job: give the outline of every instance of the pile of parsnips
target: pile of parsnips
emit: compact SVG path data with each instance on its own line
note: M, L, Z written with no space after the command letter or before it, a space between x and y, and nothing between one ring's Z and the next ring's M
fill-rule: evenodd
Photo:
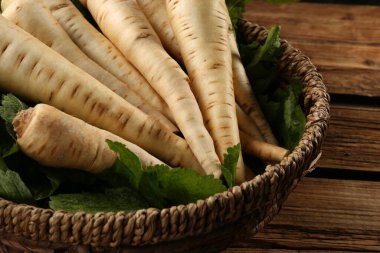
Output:
M221 178L220 165L228 148L241 142L243 151L253 154L266 161L279 161L288 151L276 146L277 143L256 101L239 56L232 26L224 0L82 0L82 4L89 10L100 29L101 33L89 23L69 0L2 0L2 16L0 20L0 88L27 100L44 103L19 113L13 121L19 145L24 152L42 164L50 166L82 169L91 172L99 172L111 166L117 156L107 146L105 139L120 141L139 156L144 165L165 163L173 167L181 166L191 168L202 174L210 174ZM237 184L251 178L252 174L240 157L237 167ZM179 130L185 138L178 135Z

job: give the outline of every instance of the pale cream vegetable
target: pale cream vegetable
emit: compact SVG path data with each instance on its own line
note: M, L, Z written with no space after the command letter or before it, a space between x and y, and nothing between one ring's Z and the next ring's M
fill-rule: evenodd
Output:
M247 134L241 131L240 132L242 150L246 153L253 155L259 158L264 161L269 162L278 162L282 160L285 156L289 154L289 151L281 147L276 146L253 138Z
M144 75L147 80L167 103L172 112L178 126L192 150L207 174L213 174L216 178L221 177L220 162L210 135L204 125L202 115L196 100L189 86L189 78L183 71L176 61L172 59L164 49L158 37L137 4L135 0L95 0L87 1L83 0L82 2L88 9L103 32L119 49L128 60Z
M275 137L271 130L271 128L266 119L261 109L254 93L251 85L244 68L240 55L237 44L233 27L228 12L227 8L224 8L225 12L228 18L229 30L228 36L229 44L231 50L232 56L232 62L233 80L235 97L237 104L239 104L245 113L247 113L252 120L253 120L266 141L267 142L274 145L278 145L278 142Z
M223 154L226 152L227 148L240 143L238 125L237 121L232 76L231 53L228 42L228 25L227 21L228 17L224 12L225 4L224 0L183 0L179 1L175 0L167 0L167 10L174 33L180 47L183 60L191 80L192 89L195 94L203 114L206 126L210 132L215 144L216 149L220 159L223 160ZM237 183L245 181L245 171L243 162L241 155L237 168Z
M132 64L128 62L118 49L102 34L89 23L72 3L70 0L43 0L49 8L52 14L67 33L75 44L88 56L98 64L111 73L116 77L128 85L129 88L145 98L145 102L162 113L169 119L174 121L173 117L167 105Z
M53 167L79 169L93 173L99 173L111 167L117 158L117 154L108 147L106 140L116 141L121 143L138 156L143 166L148 166L163 163L138 146L123 139L111 133L88 124L81 120L65 113L51 106L44 104L38 104L33 108L29 108L18 113L12 122L17 136L17 143L24 153L43 165Z
M59 24L41 0L5 0L1 2L3 11L2 15L16 24L65 57L70 61L97 79L113 91L134 105L148 114L156 118L171 131L176 132L178 129L158 111L152 108L147 100L140 97L137 93L130 89L129 85L120 81L114 76L89 58L78 48Z
M265 141L264 137L263 137L255 123L241 108L239 105L236 105L236 111L238 122L239 129L244 132L248 134L252 137L256 139L261 141Z
M93 125L113 133L139 146L154 156L173 167L180 166L196 169L199 173L204 173L185 140L166 130L162 125L114 93L88 74L71 63L62 56L0 15L0 89L13 93L20 97L37 102L49 104L67 113L77 117Z
M175 59L182 64L182 59L179 46L176 40L172 29L170 25L169 18L167 14L166 7L166 0L137 0L137 2L152 26L159 37L164 47L174 59Z

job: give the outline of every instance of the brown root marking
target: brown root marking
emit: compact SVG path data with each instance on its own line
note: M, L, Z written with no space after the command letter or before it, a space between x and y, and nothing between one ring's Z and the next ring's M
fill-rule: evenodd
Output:
M49 102L52 102L53 98L55 95L54 91L51 91L48 99Z
M183 100L187 98L188 97L182 96L176 99L177 102Z
M28 74L32 74L35 69L36 68L38 63L40 62L36 61L35 61L30 69L30 73Z
M88 102L92 95L92 93L87 93L84 98L84 104L86 104Z
M50 156L53 156L55 153L58 147L58 145L54 145L54 146L50 151Z
M106 112L109 110L107 105L106 105L99 103L97 106L97 111L99 115L105 114L103 113Z
M90 167L91 169L94 165L99 154L100 150L99 145L96 145L96 148L95 155L94 155L90 165Z
M61 90L61 89L66 81L67 80L62 80L58 86L57 89L57 91Z
M16 65L18 68L20 66L22 62L25 58L25 54L19 54L17 57L15 66Z
M52 8L51 9L52 12L60 9L68 7L69 5L65 3L61 3L63 4L59 4L55 6Z
M136 40L143 39L147 38L151 36L151 34L143 32L139 34L136 38Z
M2 48L1 52L1 55L4 54L4 53L8 48L10 44L11 43L9 43L5 44L6 45Z
M137 138L139 138L141 134L142 134L145 127L147 123L147 121L143 121L145 122L139 127L137 134Z
M71 150L74 145L74 140L72 140L69 144L69 150L70 148Z
M95 102L91 105L90 109L90 113L91 111L92 113L97 105L97 102Z
M81 85L77 84L71 93L71 98L73 98L77 93L80 87L80 86Z
M37 150L37 154L35 155L40 155L44 150L46 146L46 144L44 144Z
M131 117L126 116L120 123L121 129L124 129L126 126L130 118ZM125 116L125 114L122 115Z

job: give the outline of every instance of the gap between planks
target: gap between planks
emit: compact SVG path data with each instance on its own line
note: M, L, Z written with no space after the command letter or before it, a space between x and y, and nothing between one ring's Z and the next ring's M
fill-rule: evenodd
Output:
M377 28L380 24L380 19L377 18L380 12L380 7L374 6L340 5L326 4L304 3L273 5L256 0L247 6L244 18L268 27L278 23L282 28L281 37L287 40L306 54L323 74L329 93L366 96L371 97L380 97L380 32Z
M380 107L361 106L357 106L336 104L332 104L330 113L331 117L328 131L322 147L322 157L318 164L318 167L327 168L357 170L375 172L380 172Z
M373 182L350 180L341 180L310 178L304 178L299 184L295 191L291 193L283 208L270 224L261 232L245 241L235 243L232 247L222 252L225 253L272 252L369 252L380 252L380 201L380 182Z

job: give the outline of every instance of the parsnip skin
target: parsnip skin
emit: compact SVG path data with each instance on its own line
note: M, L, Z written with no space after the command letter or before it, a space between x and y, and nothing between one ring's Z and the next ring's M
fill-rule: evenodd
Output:
M179 46L176 40L172 29L170 25L169 18L166 9L166 0L137 0L137 2L159 37L164 47L170 54L170 55L180 63L184 62L183 61L181 55Z
M131 89L128 84L122 82L89 58L78 48L58 23L47 8L42 0L14 0L10 1L6 0L2 2L3 16L15 23L20 27L31 34L76 65L94 77L113 91L146 113L156 118L172 132L179 131L176 127L158 111L153 109L148 102Z
M93 125L113 133L139 146L161 160L173 167L181 166L191 168L203 173L200 165L184 140L164 128L156 121L126 101L79 68L35 38L1 16L0 17L0 89L13 93L20 97L37 102L49 104L67 113L77 117Z
M234 29L231 22L227 8L224 8L225 12L228 17L227 21L229 26L228 38L232 56L232 60L233 82L234 89L235 99L237 103L249 117L253 120L260 132L263 136L266 142L278 146L278 142L275 137L271 130L271 128L264 115L261 109L254 93L243 64L240 55L238 47L235 36Z
M259 158L264 161L271 162L280 162L285 156L289 154L289 151L281 147L276 146L253 138L244 132L240 131L241 142L242 148L244 152L255 156Z
M232 78L231 52L228 43L228 28L227 17L224 12L225 4L224 0L200 0L196 1L192 0L167 0L167 10L174 33L181 50L181 54L190 77L192 89L197 99L205 121L205 124L213 139L219 158L223 160L223 155L229 147L233 146L240 143ZM245 171L243 161L241 155L237 167L237 183L245 182Z
M74 42L84 53L101 66L122 81L128 85L130 89L143 96L145 102L160 112L173 122L174 122L173 116L168 107L162 99L132 64L128 62L117 48L102 34L89 23L72 3L70 0L43 0L49 8L52 14Z
M215 150L214 144L212 139L204 124L203 117L195 97L189 86L189 79L178 64L164 49L158 37L137 4L135 0L92 0L90 1L85 1L88 9L103 32L119 49L123 54L144 76L161 97L165 100L172 112L178 127L184 136L190 147L207 174L213 175L217 178L221 177L220 160Z
M248 134L252 137L260 141L265 141L264 137L262 135L259 130L257 126L249 116L243 111L239 105L236 105L236 111L238 122L239 129Z
M144 166L159 164L164 164L162 162L139 147L111 133L88 124L53 107L45 104L39 104L32 108L22 111L17 114L13 121L14 129L17 135L17 142L23 152L35 160L43 165L53 167L79 169L92 173L98 173L103 171L112 166L116 159L116 153L111 150L107 145L106 140L116 141L124 144L130 150L137 155Z

